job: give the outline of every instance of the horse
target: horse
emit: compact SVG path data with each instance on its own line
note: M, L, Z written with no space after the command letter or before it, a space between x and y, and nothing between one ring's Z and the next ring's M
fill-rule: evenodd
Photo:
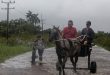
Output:
M63 71L63 75L65 75L65 70L64 72L65 64L66 62L68 57L69 57L72 64L74 68L74 71L77 72L76 69L76 64L78 60L79 53L80 53L81 44L80 40L81 42L80 38L82 37L78 37L74 39L63 39L61 35L61 30L60 32L59 27L55 27L55 25L52 30L51 28L51 31L49 33L49 41L54 41L54 42L56 46L55 49L56 47L56 53L58 58L58 62L56 63L56 67L59 72L59 75L61 75Z

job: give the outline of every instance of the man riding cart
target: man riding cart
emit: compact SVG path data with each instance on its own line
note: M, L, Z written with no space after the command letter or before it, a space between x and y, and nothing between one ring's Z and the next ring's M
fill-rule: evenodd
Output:
M81 34L82 35L86 35L85 38L86 36L86 41L83 41L83 43L81 47L80 56L87 56L87 55L89 51L88 51L91 46L92 48L93 39L95 34L92 28L90 28L91 24L91 21L87 21L86 24L86 28L83 28Z

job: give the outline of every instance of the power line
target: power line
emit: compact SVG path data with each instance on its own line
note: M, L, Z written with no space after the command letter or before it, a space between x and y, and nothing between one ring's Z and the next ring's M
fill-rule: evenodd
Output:
M7 43L8 45L8 40L9 36L8 32L9 24L9 10L12 9L16 9L13 7L14 8L10 8L10 4L14 4L15 2L16 1L11 2L13 1L5 2L2 0L1 3L7 4L7 7L5 8L0 8L3 9L7 10L7 31L6 35L7 39Z
M42 13L41 15L41 22L42 28L41 26L42 32L42 37L43 39L43 35L44 33L43 34L44 26L44 20L42 16Z
M16 16L16 14L18 18L24 17L23 18L25 17L25 13L22 12L17 10L14 10L14 13L10 12L11 15ZM14 16L14 18L15 18L15 17Z

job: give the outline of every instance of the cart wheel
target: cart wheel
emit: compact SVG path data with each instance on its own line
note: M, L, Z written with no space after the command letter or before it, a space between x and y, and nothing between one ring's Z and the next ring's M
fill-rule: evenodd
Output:
M95 61L92 61L90 67L90 73L96 73L97 69L97 65Z

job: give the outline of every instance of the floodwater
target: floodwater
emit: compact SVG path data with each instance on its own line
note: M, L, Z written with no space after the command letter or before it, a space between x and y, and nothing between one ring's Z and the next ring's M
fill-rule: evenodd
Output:
M32 66L30 62L31 60L31 52L28 52L24 54L17 56L13 58L11 58L7 60L3 63L0 64L0 75L13 75L17 75L18 72L18 75L36 75L36 73L34 74L29 73L34 71L35 73L36 71L36 69L41 69L42 71L40 72L44 71L49 73L50 74L54 75L58 75L58 71L56 71L55 65L57 61L57 56L54 48L48 48L50 49L45 49L43 59L43 65L41 66L39 66L37 62L38 62L38 59L36 59L36 65ZM85 69L77 70L77 73L74 73L73 69L65 69L66 75L110 75L110 52L105 50L102 48L96 46L92 48L94 49L93 50L91 54L91 61L96 61L97 63L97 73L93 74L90 74L90 71ZM79 59L77 65L78 68L87 68L87 63L88 61L87 57L79 57ZM66 64L66 68L67 67L71 68L72 67L72 63L71 65L69 58ZM8 71L9 71L13 71L9 74ZM42 75L46 75L44 74L46 73L42 74ZM6 74L7 72L8 74Z

